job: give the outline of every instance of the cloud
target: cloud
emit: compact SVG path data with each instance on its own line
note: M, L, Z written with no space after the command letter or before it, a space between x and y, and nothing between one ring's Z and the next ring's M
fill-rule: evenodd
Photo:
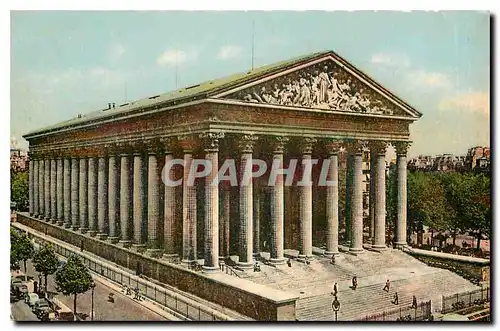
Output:
M444 73L438 72L430 72L423 70L413 70L408 73L407 78L409 81L416 85L422 85L427 87L438 88L448 88L452 87L452 83L448 75Z
M108 48L108 54L111 60L117 60L122 57L122 55L126 52L126 48L121 44L115 43L116 44L111 44Z
M242 51L242 47L234 45L228 45L221 47L217 56L218 59L225 60L237 57L241 55Z
M406 54L400 53L389 53L381 52L372 55L371 59L371 63L380 65L380 64L393 67L400 67L405 68L410 67L411 63L410 59Z
M489 117L490 109L490 99L489 92L479 92L467 92L450 96L444 97L440 102L438 106L438 110L461 110L468 111L485 115Z
M157 65L164 67L174 66L185 63L192 60L196 59L197 55L195 52L189 52L182 50L171 49L165 51L158 57L156 61Z

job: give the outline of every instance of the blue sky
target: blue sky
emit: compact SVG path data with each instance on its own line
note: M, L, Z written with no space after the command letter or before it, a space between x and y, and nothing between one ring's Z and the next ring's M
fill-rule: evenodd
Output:
M21 146L28 146L21 136L29 131L104 107L110 102L120 103L173 90L176 86L174 61L178 61L178 88L249 69L251 65L252 19L255 27L255 67L322 50L333 50L423 113L423 117L411 127L413 144L409 155L449 153L464 154L472 145L489 145L490 134L489 125L490 25L488 13L475 12L323 12L319 11L285 12L272 11L268 12L65 12L11 12L11 134L17 138Z

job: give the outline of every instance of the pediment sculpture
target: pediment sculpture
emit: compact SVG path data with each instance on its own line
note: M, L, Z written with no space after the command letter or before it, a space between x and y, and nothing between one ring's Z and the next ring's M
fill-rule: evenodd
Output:
M368 87L356 78L342 69L332 61L328 60L308 67L270 80L252 87L246 88L228 95L224 98L253 103L261 103L286 106L302 107L365 113L390 115L394 115L394 107L388 103L386 99Z

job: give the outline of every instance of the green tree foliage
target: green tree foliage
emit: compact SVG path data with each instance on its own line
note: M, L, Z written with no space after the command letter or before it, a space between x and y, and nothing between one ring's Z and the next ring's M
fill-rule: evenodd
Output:
M18 261L19 263L20 259L16 249L16 245L19 239L19 235L11 226L10 231L10 241L11 245L10 250L10 269L13 270L18 270L19 268Z
M65 266L60 269L56 272L56 280L57 290L67 296L72 295L74 296L74 307L73 311L76 317L76 311L77 295L85 292L90 289L92 278L88 268L84 265L79 257L75 255L69 257Z
M27 260L32 258L34 254L34 245L26 234L20 235L13 235L11 229L11 258L17 259L17 261L23 261L25 274L26 274L27 270L26 264Z
M18 210L24 211L28 208L29 192L29 188L28 183L29 179L27 170L21 172L17 172L12 175L11 182L11 201L16 202Z
M36 252L34 256L33 261L36 271L37 271L43 274L45 279L45 291L47 291L47 276L56 272L59 264L57 257L51 245L50 244L46 244Z

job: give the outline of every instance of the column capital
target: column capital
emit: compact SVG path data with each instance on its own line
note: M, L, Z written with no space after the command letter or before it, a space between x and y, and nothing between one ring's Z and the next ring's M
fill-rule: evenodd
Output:
M298 143L298 146L300 150L303 154L311 154L315 145L317 141L317 139L313 137L305 137L301 139L300 139Z
M395 147L397 155L406 156L408 150L411 144L411 142L409 141L395 141L391 144Z
M222 132L206 132L199 134L199 139L200 137L205 152L216 151L218 151L219 147L219 140L224 138L224 133Z
M193 151L197 145L195 136L192 134L185 134L177 137L178 139L179 146L180 146L184 153Z
M258 136L251 134L246 134L238 137L238 148L240 152L245 153L252 153L254 148L255 144L259 138Z
M370 153L373 155L385 155L388 143L385 141L370 141L368 146L370 149Z
M365 147L366 149L367 143L367 142L363 140L347 140L345 144L346 146L346 150L351 154L362 154L362 153Z
M175 139L174 137L161 137L159 140L160 144L163 146L163 150L165 154L172 154L173 152L174 147Z
M270 139L271 147L274 155L275 154L283 154L285 147L285 146L288 142L290 139L289 137L285 136L274 136Z
M328 138L324 140L325 144L325 147L327 151L328 154L331 155L339 154L341 151L342 147L346 146L345 145L345 144L342 140L336 139Z

